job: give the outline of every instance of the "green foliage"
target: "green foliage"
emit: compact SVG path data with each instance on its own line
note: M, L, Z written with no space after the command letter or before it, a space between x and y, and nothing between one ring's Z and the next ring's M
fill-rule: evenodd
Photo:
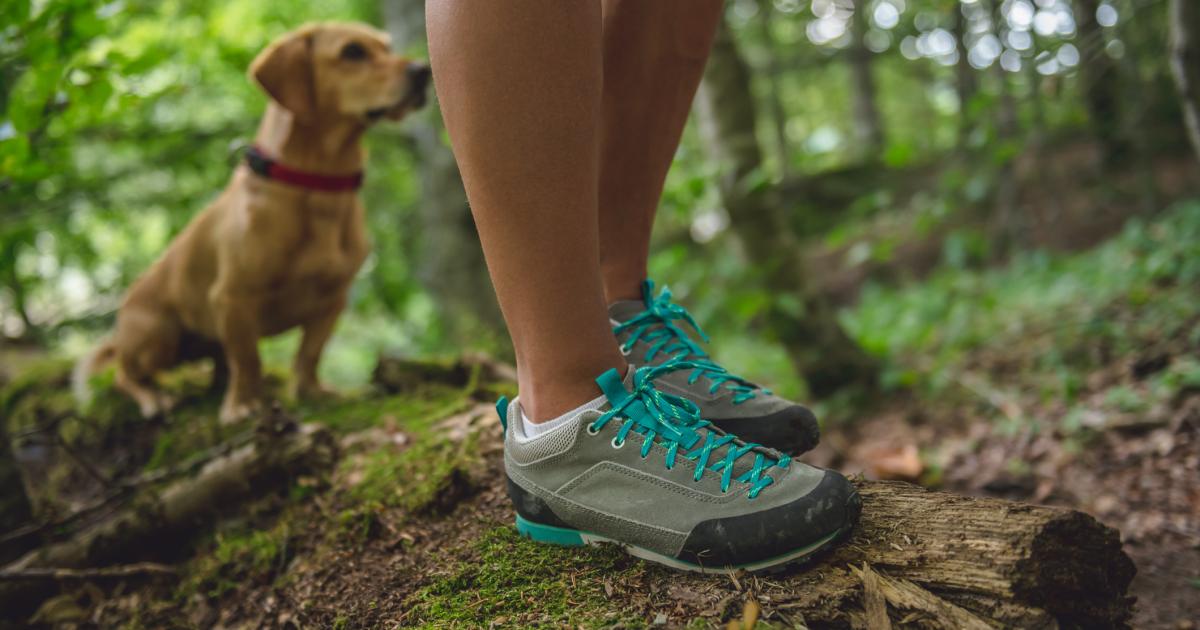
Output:
M1018 254L1006 267L981 270L943 268L923 283L897 288L873 284L864 289L858 306L844 313L843 322L864 347L890 361L886 381L893 386L920 386L938 391L955 381L965 355L981 347L1022 347L1031 337L1048 334L1053 341L1036 362L1068 395L1079 387L1078 377L1100 361L1091 351L1108 346L1115 352L1128 352L1138 340L1175 330L1200 308L1200 301L1194 289L1200 281L1200 202L1183 203L1151 221L1132 220L1117 238L1091 251L1070 255L1034 251ZM1137 308L1138 318L1132 321L1114 320L1111 308L1115 302ZM1113 393L1115 407L1138 407L1132 393Z
M250 61L271 39L305 21L328 19L372 20L378 7L372 2L353 0L297 4L288 0L195 2L101 2L97 0L6 0L4 36L0 38L0 251L0 311L0 332L10 335L44 336L63 323L92 319L111 310L122 290L158 256L168 241L219 192L253 133L266 99L245 74ZM351 293L354 307L363 318L379 320L372 312L413 314L411 328L361 326L373 335L357 344L419 345L431 319L427 301L416 289L407 252L415 236L407 227L416 194L411 152L396 128L380 127L370 137L372 165L365 190L376 253L367 265L383 276ZM361 381L361 368L342 380Z

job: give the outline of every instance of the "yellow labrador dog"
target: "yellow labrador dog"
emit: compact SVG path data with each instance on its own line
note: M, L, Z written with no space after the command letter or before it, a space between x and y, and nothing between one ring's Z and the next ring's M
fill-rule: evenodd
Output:
M154 265L131 286L119 310L115 332L77 366L76 391L86 397L86 379L107 361L117 361L116 386L134 399L147 418L166 412L172 403L155 384L156 373L186 360L213 356L220 370L227 363L229 383L220 412L222 421L231 422L252 414L260 404L261 370L258 340L300 326L303 338L294 360L294 393L302 397L324 391L317 377L318 360L345 303L351 282L368 253L363 207L357 194L365 158L359 139L371 123L384 118L396 120L425 103L430 74L428 66L393 54L386 34L362 24L325 23L305 26L276 40L255 59L248 73L271 98L252 147L219 197L190 223Z

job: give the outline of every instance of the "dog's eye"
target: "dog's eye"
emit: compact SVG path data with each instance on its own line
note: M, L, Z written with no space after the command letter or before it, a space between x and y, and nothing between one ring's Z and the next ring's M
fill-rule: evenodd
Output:
M343 47L340 53L340 57L346 60L357 61L365 59L367 55L367 51L361 44L352 42Z

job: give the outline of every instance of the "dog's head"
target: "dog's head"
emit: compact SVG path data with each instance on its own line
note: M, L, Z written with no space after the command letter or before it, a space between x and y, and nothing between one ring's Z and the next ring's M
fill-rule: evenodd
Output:
M333 120L372 122L384 117L398 121L407 113L424 105L431 72L427 64L395 55L390 48L390 38L386 33L365 25L345 23L322 23L305 26L282 36L260 53L250 66L249 74L272 98L299 119L308 121Z

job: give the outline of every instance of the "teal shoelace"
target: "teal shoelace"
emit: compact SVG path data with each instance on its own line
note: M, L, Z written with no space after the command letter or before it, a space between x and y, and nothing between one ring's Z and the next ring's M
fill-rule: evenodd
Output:
M641 286L645 309L632 318L614 327L614 334L632 331L631 335L621 348L627 355L639 340L652 344L642 359L648 363L661 353L695 364L687 382L693 385L702 375L711 381L710 394L716 393L723 386L734 392L733 404L740 404L755 397L759 391L770 395L770 390L756 388L747 381L714 362L700 346L675 322L684 321L706 344L710 340L685 308L672 302L670 290L664 287L657 297L653 296L654 282L646 279Z
M766 454L757 444L741 442L733 436L714 432L709 422L700 418L699 408L689 400L661 392L653 386L653 381L663 374L682 369L695 369L696 363L674 359L662 365L638 368L635 374L632 392L626 388L622 378L616 370L610 369L595 380L611 405L611 409L600 416L587 429L594 435L610 422L619 421L622 425L613 441L613 447L621 448L631 430L644 435L641 457L646 459L656 443L667 450L663 460L668 471L674 467L679 457L695 461L694 481L700 481L705 470L721 473L721 492L727 492L733 480L750 485L748 496L752 500L775 480L768 473L771 468L786 469L792 459L784 454L777 459ZM735 464L740 458L754 456L753 465L738 477L733 477ZM710 462L716 451L723 447L727 448L718 461ZM699 430L708 427L702 440Z

